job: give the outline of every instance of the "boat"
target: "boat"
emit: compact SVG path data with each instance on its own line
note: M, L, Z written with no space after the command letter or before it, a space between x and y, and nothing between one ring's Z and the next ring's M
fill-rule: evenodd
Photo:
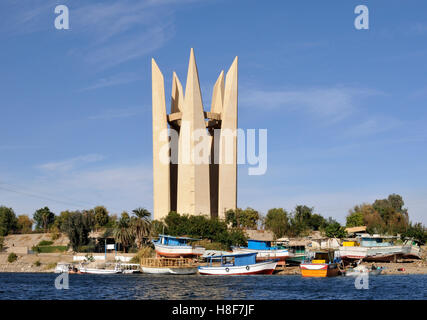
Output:
M123 263L120 264L120 265L123 274L137 274L142 273L142 272L141 268L139 264Z
M58 262L54 270L54 273L68 273L70 274L75 273L79 273L79 271L72 263L68 263Z
M148 274L161 274L184 275L189 275L197 273L197 267L192 259L184 258L141 258L141 268L143 273Z
M79 268L79 272L83 274L118 274L123 272L119 263L116 263L113 269L101 268L89 268L85 265L83 265Z
M156 253L158 257L180 258L184 258L197 257L203 255L205 251L205 248L198 246L193 246L189 244L189 241L196 241L201 240L185 237L179 237L164 235L159 235L159 240L153 241L155 248Z
M334 251L317 251L312 258L307 261L303 261L300 266L301 273L303 277L332 277L340 275L339 263L338 265L339 259L335 258Z
M357 276L364 275L375 276L380 275L385 268L381 267L373 267L369 268L365 266L361 265L355 266L357 267L347 269L344 274L346 276Z
M278 260L268 260L261 262L256 262L257 252L252 253L245 253L217 256L212 256L208 258L209 261L207 266L199 266L198 268L199 274L204 275L249 275L264 274L271 275L275 269L278 262Z
M267 241L250 239L249 238L247 247L232 247L232 251L236 254L243 253L256 253L256 261L263 261L273 259L277 259L280 261L284 261L291 257L289 250L283 247L273 246L271 245L271 241Z
M359 237L358 241L345 241L339 248L340 255L343 261L347 263L362 259L365 261L378 262L395 262L398 258L402 258L407 251L410 255L411 246L394 245L393 241L394 237L375 235L370 235L366 234Z

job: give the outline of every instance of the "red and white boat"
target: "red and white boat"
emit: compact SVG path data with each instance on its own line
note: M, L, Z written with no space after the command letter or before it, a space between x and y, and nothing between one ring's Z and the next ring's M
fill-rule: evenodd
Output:
M176 258L183 257L187 257L187 258L200 256L204 254L205 248L198 246L193 246L188 244L188 241L193 240L199 240L185 237L177 237L165 235L159 235L159 239L157 241L153 241L157 255L158 256L163 257Z
M199 274L204 275L255 275L264 274L271 275L274 271L276 267L278 260L270 260L262 262L256 263L256 253L245 253L243 254L236 254L221 256L213 256L208 258L209 262L209 266L199 266L198 268ZM213 265L213 260L221 260L218 266Z

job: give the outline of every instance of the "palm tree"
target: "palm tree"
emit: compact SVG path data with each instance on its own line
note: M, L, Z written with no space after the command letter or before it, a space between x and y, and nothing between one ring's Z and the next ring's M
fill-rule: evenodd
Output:
M141 248L144 241L144 238L147 238L150 234L151 226L151 222L148 218L152 215L149 211L144 208L137 208L132 211L135 215L137 217L133 217L131 221L131 227L136 238L137 246L139 250Z
M134 231L131 225L131 220L130 222L129 215L125 212L123 212L121 217L113 231L113 235L115 239L115 241L123 246L125 252L126 252L126 248L130 246L134 240L135 236Z
M122 226L123 227L117 226L113 231L113 235L117 244L118 242L123 247L125 252L126 252L126 248L129 247L134 239L134 236L131 228Z

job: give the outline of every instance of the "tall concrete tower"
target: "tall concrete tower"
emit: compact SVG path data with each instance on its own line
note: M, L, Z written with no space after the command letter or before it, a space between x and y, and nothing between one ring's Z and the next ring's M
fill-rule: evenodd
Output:
M169 115L166 110L164 83L164 78L154 59L152 59L152 93L153 137L153 192L154 218L159 220L166 216L171 210L183 214L202 214L214 217L224 218L227 210L236 208L237 204L237 115L238 93L238 58L236 57L225 77L224 84L224 71L221 72L214 86L210 111L204 111L196 62L193 49L191 48L185 93L177 74L173 72L171 106Z

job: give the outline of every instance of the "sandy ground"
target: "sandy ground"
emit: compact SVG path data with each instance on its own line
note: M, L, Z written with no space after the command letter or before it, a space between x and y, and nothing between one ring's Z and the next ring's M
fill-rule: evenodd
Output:
M23 255L18 255L18 259L12 263L7 262L8 254L6 253L0 253L0 272L53 272L57 262L72 262L73 258L73 254L46 253ZM36 266L36 261L40 261L40 266Z
M409 260L407 261L403 261L396 263L361 263L369 268L370 268L373 264L378 267L384 267L385 269L381 274L388 275L397 275L420 274L427 274L427 263L422 260ZM299 267L287 267L283 270L281 270L274 274L283 275L299 275L300 273Z

